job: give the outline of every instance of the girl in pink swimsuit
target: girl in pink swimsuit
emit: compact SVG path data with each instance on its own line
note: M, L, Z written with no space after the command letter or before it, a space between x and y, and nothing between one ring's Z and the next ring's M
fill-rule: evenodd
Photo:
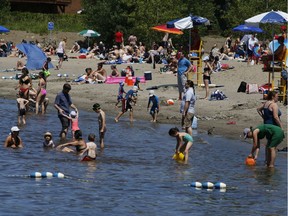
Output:
M71 122L71 126L72 136L74 140L75 138L75 132L76 130L80 130L79 126L78 125L79 110L78 112L72 111L70 113Z

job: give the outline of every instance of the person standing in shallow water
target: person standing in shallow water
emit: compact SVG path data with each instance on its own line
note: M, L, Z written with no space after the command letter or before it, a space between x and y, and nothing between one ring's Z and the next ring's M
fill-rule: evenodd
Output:
M104 148L104 138L106 131L106 117L105 113L101 108L100 104L96 103L93 106L93 110L97 113L98 113L99 130L99 137L100 147L103 148Z
M267 167L272 168L274 167L274 165L276 157L276 147L282 142L285 137L284 132L280 127L270 124L262 124L253 129L252 127L248 128L245 128L243 132L244 136L244 139L249 138L253 138L253 145L251 151L251 152L248 157L252 158L257 159L260 147L260 140L265 138L265 136L267 140L266 151L265 157L266 155L266 163Z
M57 109L58 113L58 117L60 120L62 127L60 134L61 139L66 139L67 132L70 125L70 121L69 117L70 111L70 107L74 109L76 113L78 111L77 107L73 104L70 96L69 93L71 89L71 85L67 83L66 82L63 86L63 90L59 93L57 95L55 99L54 106Z

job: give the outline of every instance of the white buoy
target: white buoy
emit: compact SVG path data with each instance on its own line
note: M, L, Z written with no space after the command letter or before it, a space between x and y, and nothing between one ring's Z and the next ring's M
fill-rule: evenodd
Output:
M226 188L226 184L222 182L216 182L214 186L215 186L216 189L222 189Z
M66 177L63 175L65 174L58 172L60 173L53 173L53 177L62 178Z
M201 188L202 187L202 183L198 182L192 182L191 185L191 187Z
M39 172L33 172L35 173L31 173L30 176L32 178L42 178L42 174Z
M214 187L214 184L211 182L205 182L203 183L202 184L203 189L204 188L209 188L207 189L212 188Z
M53 173L49 172L44 172L42 173L41 173L43 178L46 178L53 177Z

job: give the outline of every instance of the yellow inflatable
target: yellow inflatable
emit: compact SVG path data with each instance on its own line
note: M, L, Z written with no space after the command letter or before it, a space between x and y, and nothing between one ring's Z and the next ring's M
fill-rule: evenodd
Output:
M177 153L176 155L176 152L173 156L173 158L174 160L183 161L185 160L185 155L184 154L180 152L181 153Z

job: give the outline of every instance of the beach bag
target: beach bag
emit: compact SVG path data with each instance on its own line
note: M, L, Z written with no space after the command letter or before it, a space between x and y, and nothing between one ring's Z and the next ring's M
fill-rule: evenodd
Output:
M246 92L246 87L247 83L243 81L240 83L240 87L239 85L237 92Z
M258 84L247 84L246 93L248 94L255 93L259 93L259 91Z

